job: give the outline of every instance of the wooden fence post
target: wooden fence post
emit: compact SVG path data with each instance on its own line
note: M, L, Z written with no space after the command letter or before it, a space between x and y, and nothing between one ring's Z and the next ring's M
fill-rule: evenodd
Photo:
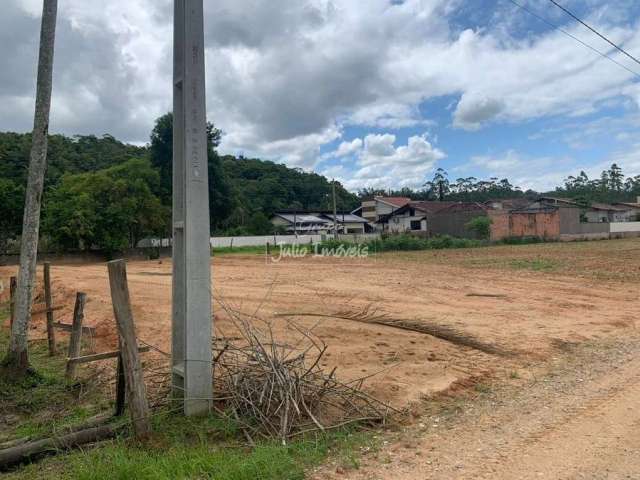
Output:
M17 286L17 277L13 276L10 279L10 327L12 328L13 323L15 315L15 302Z
M116 390L116 402L114 416L120 416L125 412L126 394L126 384L125 380L123 358L122 353L123 347L121 338L119 338L118 347L119 352L117 357Z
M80 356L82 335L82 325L84 317L84 307L86 303L86 294L82 292L78 292L76 298L71 332L70 336L68 352L68 358L72 359ZM66 375L68 379L74 379L76 371L77 364L73 362L67 362Z
M147 401L146 392L136 336L128 288L125 261L120 259L108 262L109 280L114 313L120 337L120 348L123 364L126 389L128 393L130 411L135 435L139 439L147 437L151 432L151 427L149 419L149 409Z
M52 303L51 284L50 275L50 262L44 262L44 290L46 310L47 329L49 352L50 356L54 356L56 353L56 347L55 332L53 324L54 323L54 319Z

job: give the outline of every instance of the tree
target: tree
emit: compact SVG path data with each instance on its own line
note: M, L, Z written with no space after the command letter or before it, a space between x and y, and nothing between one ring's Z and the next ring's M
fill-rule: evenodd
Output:
M41 28L33 134L24 212L21 241L20 266L15 307L15 317L12 328L9 350L3 364L19 375L25 375L29 369L27 332L30 319L33 288L35 281L40 219L41 202L46 166L49 118L51 102L52 79L57 8L57 0L44 0Z
M227 178L221 164L221 160L216 151L221 139L221 131L208 121L207 126L207 139L209 186L210 222L212 232L223 223L233 212L235 200ZM150 156L152 164L160 171L160 182L157 193L164 205L170 206L172 202L173 124L173 113L167 113L157 119L151 135Z
M274 227L265 214L261 212L257 212L250 218L248 228L249 232L253 235L268 235L274 231Z
M610 168L608 173L610 188L615 191L618 192L622 191L624 183L624 176L621 168L617 164L613 163Z
M444 201L445 197L450 191L450 185L447 172L443 168L438 168L432 180L425 183L425 184L429 189L432 195L436 196L438 201Z
M472 219L464 225L469 230L475 233L476 236L481 239L490 239L492 219L487 216L479 216Z
M169 208L161 205L160 199L152 193L159 187L160 176L147 159L133 159L123 164L95 172L64 176L59 186L52 192L45 210L44 227L54 244L65 250L99 248L109 255L117 251L136 246L139 240L148 236L154 236L166 231L170 216Z
M19 235L20 231L21 221L20 214L22 210L24 195L24 189L12 181L0 178L0 253L5 252L8 240L14 238Z

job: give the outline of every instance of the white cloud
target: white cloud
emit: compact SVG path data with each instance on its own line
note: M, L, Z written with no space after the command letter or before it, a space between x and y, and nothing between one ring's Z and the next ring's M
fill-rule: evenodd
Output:
M454 126L469 130L477 130L481 128L483 124L499 115L505 109L505 105L501 100L471 93L465 93L461 98L454 113Z
M388 134L371 134L366 136L364 140L364 146L356 162L356 169L349 178L343 179L347 188L355 189L365 187L387 187L394 188L409 187L416 188L424 184L427 174L432 171L437 161L446 157L445 153L431 144L425 135L409 137L406 145L395 146L397 136Z
M520 122L535 118L593 113L613 99L628 98L640 104L640 94L632 75L557 31L522 36L532 18L504 2L496 2L491 28L461 29L453 17L459 8L479 8L472 2L441 0L408 0L394 4L387 0L368 0L365 4L351 0L245 0L219 0L206 3L207 91L209 117L225 132L220 150L275 159L308 169L318 164L321 145L340 139L345 126L357 125L385 130L428 125L419 108L422 102L445 95L457 97L452 126L477 131L489 122ZM60 3L51 130L68 134L109 132L127 141L146 142L154 118L171 109L171 73L172 3L168 0L113 0L106 2L67 0ZM31 126L40 5L36 0L5 0L0 18L0 55L5 65L0 71L0 130L28 130ZM386 138L370 140L358 164L360 179L381 185L420 184L424 170L392 170L407 177L390 178L389 165L380 159L399 159L410 165L412 158L439 157L425 137L413 137L406 146L397 147ZM637 19L628 20L624 0L606 3L589 0L592 14L587 20L630 51L640 51L640 31ZM566 29L584 39L585 30L571 23ZM597 48L608 51L609 47L593 36L588 39ZM390 154L375 156L376 142ZM612 53L616 59L627 64L621 54Z
M363 141L359 138L355 138L350 142L343 141L335 151L331 153L331 156L338 158L349 156L354 154L358 152L362 149L363 145Z

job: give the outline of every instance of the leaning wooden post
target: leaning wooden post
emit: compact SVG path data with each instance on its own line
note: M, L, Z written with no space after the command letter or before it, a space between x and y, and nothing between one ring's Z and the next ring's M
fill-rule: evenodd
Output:
M68 359L73 359L79 357L81 349L82 331L82 325L84 317L84 307L86 303L86 294L82 292L78 292L76 298L71 332L68 351ZM69 361L67 361L66 375L68 379L75 379L77 363Z
M114 313L120 337L120 347L124 372L126 389L129 396L129 404L135 436L140 439L147 437L151 432L151 427L149 419L149 410L141 363L139 355L134 323L127 281L125 261L121 259L109 262L108 267L110 287Z
M53 357L56 353L56 345L54 325L54 320L51 289L50 272L50 262L44 262L44 290L46 310L47 328L49 354Z
M12 327L15 315L15 304L17 284L17 277L13 276L10 279L10 327Z
M115 409L114 416L121 416L124 412L125 408L126 392L126 386L122 354L122 348L120 345L120 351L118 355L117 365L116 384L116 404Z

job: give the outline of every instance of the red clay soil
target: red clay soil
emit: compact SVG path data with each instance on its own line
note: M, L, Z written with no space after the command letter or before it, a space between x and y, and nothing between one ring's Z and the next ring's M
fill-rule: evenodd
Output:
M277 336L284 338L293 336L285 319L272 314L296 312L333 313L339 310L359 310L371 305L393 318L442 323L520 353L516 358L505 359L419 333L331 318L299 317L295 322L306 327L315 326L314 332L329 345L326 368L337 366L340 377L350 379L382 371L368 382L368 389L380 398L400 406L475 378L511 370L516 363L544 360L561 344L605 337L634 327L640 313L637 293L640 241L595 242L589 250L584 244L501 247L469 250L380 255L366 259L350 259L310 257L270 262L261 256L230 255L213 258L214 297L245 313L272 319ZM52 270L54 304L64 308L56 313L57 319L70 323L76 290L88 293L84 324L97 327L97 351L115 348L116 337L105 263L81 265L53 265ZM170 350L171 262L165 260L128 262L128 279L139 338L165 350ZM625 282L606 276L612 265L601 259L605 251L615 264L616 255L632 259L619 268L631 272ZM214 303L215 327L224 334L233 329L226 314ZM31 337L44 336L45 315L38 315L32 323ZM16 272L14 267L0 267L0 282L8 286L8 277Z

